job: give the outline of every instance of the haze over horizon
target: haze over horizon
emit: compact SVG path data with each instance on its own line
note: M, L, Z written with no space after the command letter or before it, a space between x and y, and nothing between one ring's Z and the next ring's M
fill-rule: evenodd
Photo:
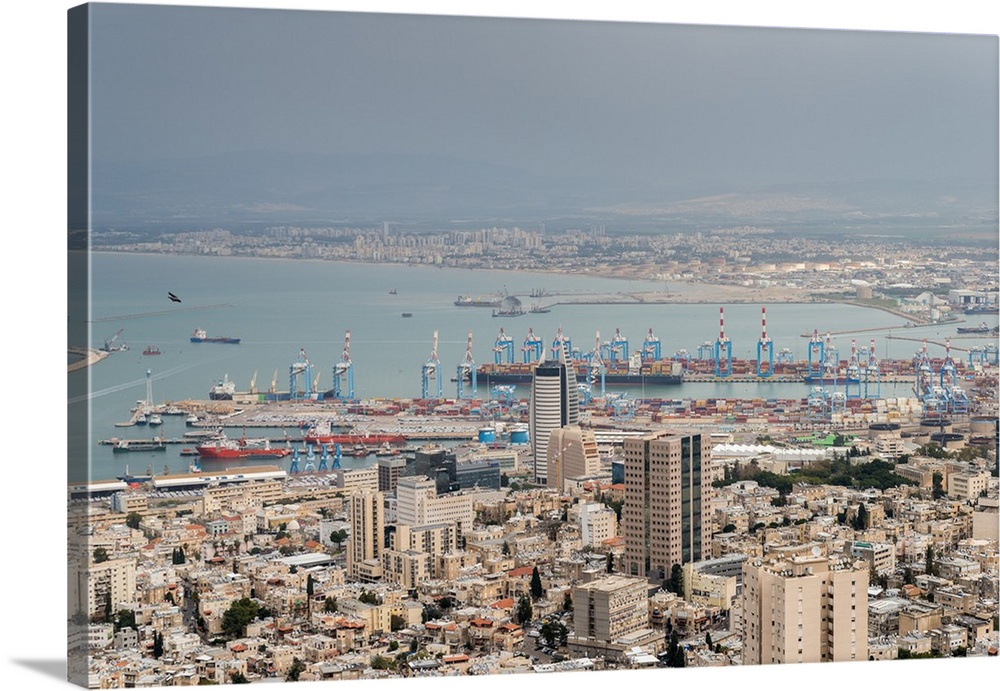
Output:
M737 206L748 198L785 199L795 218L842 213L976 219L994 229L997 204L997 36L378 14L310 11L121 5L91 5L93 192L95 226L159 224L481 218L539 219L554 215L606 218L663 217L663 210L698 197L730 195ZM739 219L739 212L715 207L716 217Z

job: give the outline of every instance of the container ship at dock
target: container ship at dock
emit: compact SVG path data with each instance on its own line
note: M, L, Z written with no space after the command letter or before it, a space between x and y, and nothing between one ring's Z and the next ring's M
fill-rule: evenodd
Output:
M637 367L626 362L606 366L603 377L606 384L627 385L678 385L683 383L684 371L682 363L671 360L646 361ZM477 378L498 384L515 383L531 383L536 363L487 363L477 367ZM585 361L574 362L578 381L587 381L590 375L590 364Z

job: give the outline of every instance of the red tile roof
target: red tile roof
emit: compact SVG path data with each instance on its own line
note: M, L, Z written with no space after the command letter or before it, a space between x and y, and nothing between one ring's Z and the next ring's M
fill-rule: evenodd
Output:
M521 567L510 570L507 572L508 576L513 577L520 577L531 576L533 572L533 567L525 566L526 567Z
M491 604L489 607L493 609L505 609L514 607L515 603L514 598L505 598Z

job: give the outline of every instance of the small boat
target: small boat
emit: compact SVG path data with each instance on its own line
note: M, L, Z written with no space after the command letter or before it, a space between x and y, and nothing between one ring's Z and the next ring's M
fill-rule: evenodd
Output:
M200 455L197 449L188 447L180 449L179 456L198 456Z
M547 307L543 307L537 303L533 303L530 308L528 312L535 314L542 314L551 312L551 309Z
M158 426L163 424L163 420L159 414L154 412L149 417L147 422L149 426Z
M160 355L161 353L160 349L154 345L147 345L145 349L143 350L142 355L147 356Z
M186 419L186 426L193 426L198 422L198 418L196 414L190 413Z
M409 312L403 312L401 316L404 318L409 318L413 316L413 314Z
M397 290L396 288L392 288L389 290L389 294L391 295L395 295L397 294Z

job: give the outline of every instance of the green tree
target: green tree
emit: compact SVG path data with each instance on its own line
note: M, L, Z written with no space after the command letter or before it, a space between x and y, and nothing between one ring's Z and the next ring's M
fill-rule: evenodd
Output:
M947 495L943 487L943 475L939 472L934 472L932 476L932 495L934 499L940 499Z
M405 618L400 615L392 614L390 618L390 630L393 632L399 631L405 627L406 622Z
M606 564L606 572L609 574L613 573L614 561L613 555L610 551L607 555Z
M567 612L573 612L573 602L571 592L567 591L564 594L563 606L563 610Z
M230 606L223 615L222 624L223 633L232 638L243 636L246 626L260 614L260 608L258 604L249 598L245 598L232 602Z
M509 544L507 540L504 540L502 547L502 552L503 556L508 556L511 554L511 550Z
M100 563L108 561L109 557L109 554L106 548L102 546L96 547L93 552L93 559L94 563Z
M331 542L335 543L336 550L339 551L343 542L347 539L348 535L345 529L339 529L339 530L331 532L329 537Z
M937 575L932 546L929 544L925 551L925 573L931 576L935 576Z
M247 684L251 683L247 678L242 672L238 671L231 676L231 684Z
M154 658L158 659L162 656L164 651L163 636L162 632L156 631L153 636L153 643L152 654Z
M331 596L327 596L324 601L324 612L330 613L338 611L336 598Z
M358 598L359 601L366 604L375 605L381 604L381 601L377 593L368 591L366 589L362 589L362 591Z
M306 666L299 658L295 657L285 677L285 681L294 682L298 681L302 671L306 670Z
M135 512L131 512L127 514L125 523L130 529L136 530L140 528L141 523L142 519L141 515Z
M868 512L864 503L859 503L857 512L852 522L852 527L857 531L862 531L867 528L868 516Z
M125 628L131 628L135 630L139 630L136 622L134 610L123 609L118 612L115 630L119 631Z
M668 584L668 590L681 596L683 596L684 590L683 570L680 564L675 563L671 568L670 578Z
M530 584L530 591L533 599L537 600L537 599L541 598L544 593L539 571L537 565L533 569Z
M670 635L666 653L664 659L667 667L676 668L681 668L685 666L684 650L680 643L679 633L673 631Z
M533 612L530 598L526 595L522 595L519 599L516 611L516 619L518 624L522 625L531 620Z
M710 649L711 649L712 645L712 639L711 634L710 632L706 632L705 641L706 646Z

